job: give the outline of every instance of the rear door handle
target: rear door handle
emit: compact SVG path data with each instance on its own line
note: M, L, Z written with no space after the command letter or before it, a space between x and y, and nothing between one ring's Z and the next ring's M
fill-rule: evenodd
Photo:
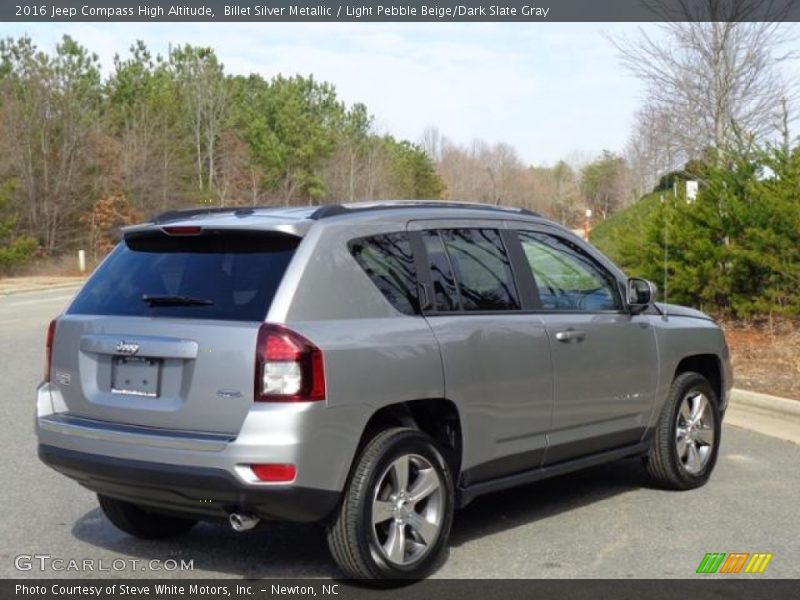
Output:
M564 343L568 343L573 340L580 342L585 339L585 332L580 330L568 329L569 330L560 331L556 332L555 336L556 340Z

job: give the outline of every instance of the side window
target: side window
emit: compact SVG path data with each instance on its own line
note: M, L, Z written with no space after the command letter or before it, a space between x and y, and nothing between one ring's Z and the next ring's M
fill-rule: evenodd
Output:
M521 308L509 259L499 232L492 229L453 229L439 232L443 240L458 283L463 311L491 311L514 310Z
M545 310L562 311L581 311L592 312L621 309L615 279L586 254L576 247L561 239L550 235L525 231L517 231L518 235L524 251L533 272L542 306Z
M349 243L351 254L389 302L401 313L413 315L418 313L417 282L414 258L408 237L405 232L378 235L354 240Z
M442 239L437 231L423 231L422 235L430 268L433 288L433 303L435 311L460 311L460 301L450 261L447 255Z

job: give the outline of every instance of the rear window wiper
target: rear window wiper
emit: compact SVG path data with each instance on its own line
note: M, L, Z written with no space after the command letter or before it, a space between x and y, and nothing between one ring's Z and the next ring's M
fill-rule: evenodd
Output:
M212 300L179 295L157 295L143 294L141 300L151 306L205 306L215 304Z

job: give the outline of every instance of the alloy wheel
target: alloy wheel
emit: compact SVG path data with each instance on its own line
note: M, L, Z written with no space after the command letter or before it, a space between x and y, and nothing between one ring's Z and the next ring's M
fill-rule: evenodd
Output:
M685 470L689 473L695 475L701 472L712 456L716 431L716 422L710 401L701 391L691 390L683 397L676 419L675 441L678 458Z
M419 560L427 554L439 538L444 515L444 496L441 476L428 459L418 454L407 454L397 458L387 467L378 479L374 490L371 519L373 535L377 547L383 558L398 566L406 566Z

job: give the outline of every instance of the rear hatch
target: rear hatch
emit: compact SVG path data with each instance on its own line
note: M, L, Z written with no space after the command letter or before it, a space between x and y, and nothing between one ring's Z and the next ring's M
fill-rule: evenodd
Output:
M176 430L237 433L253 401L256 338L273 298L301 238L283 233L174 227L142 231L130 232L91 277L63 316L59 318L54 340L51 380L60 390L70 415L111 422Z

